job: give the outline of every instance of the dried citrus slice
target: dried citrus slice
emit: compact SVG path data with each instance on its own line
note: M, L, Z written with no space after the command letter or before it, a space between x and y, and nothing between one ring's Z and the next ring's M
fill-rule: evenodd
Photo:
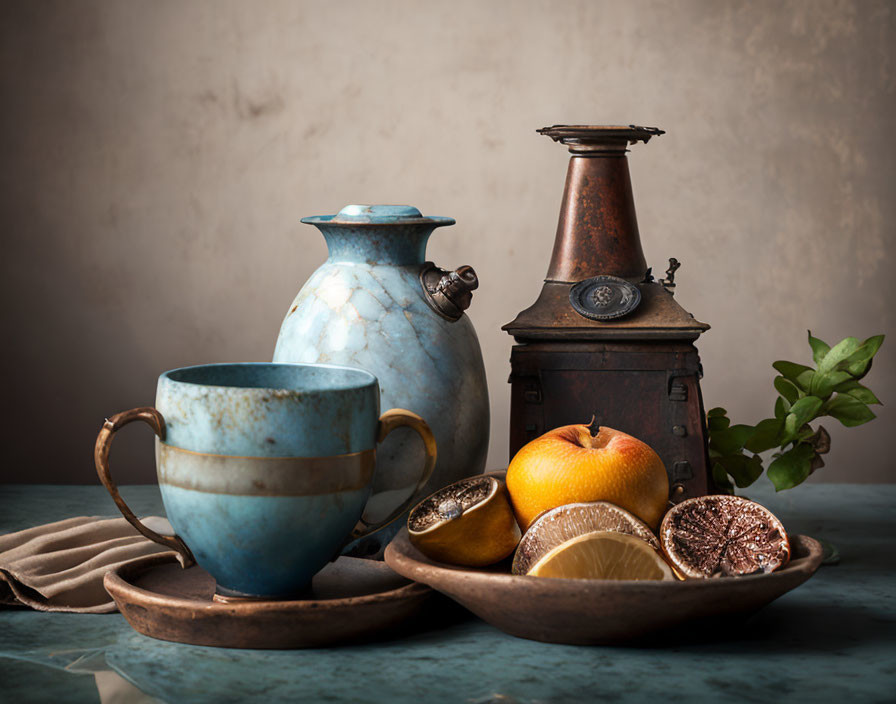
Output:
M614 531L597 531L583 534L556 547L535 563L528 573L530 576L561 578L618 580L658 580L667 581L675 579L671 569L657 550L642 538Z
M647 525L631 513L609 502L597 501L593 502L567 504L544 512L537 517L526 532L517 547L512 566L512 574L526 574L535 563L556 547L582 534L599 531L613 531L633 535L646 541L657 550L660 543Z
M661 525L659 535L662 549L678 574L688 578L744 575L758 572L769 573L786 564L790 556L789 540L782 524L772 513L758 503L739 497L727 495L716 495L688 499L672 507L665 516Z
M521 533L513 513L504 482L492 476L481 475L458 481L436 492L419 503L409 514L408 529L411 543L426 556L437 561L466 566L485 566L500 561L512 553L520 539Z

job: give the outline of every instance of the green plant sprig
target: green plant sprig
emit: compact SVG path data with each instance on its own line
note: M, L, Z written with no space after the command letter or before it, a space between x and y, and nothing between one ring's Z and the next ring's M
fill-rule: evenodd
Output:
M742 424L732 425L724 408L713 408L707 414L709 437L709 455L713 479L719 490L733 493L734 487L743 488L755 482L763 472L761 453L776 449L767 470L767 476L778 491L798 486L825 463L821 456L830 450L830 436L821 425L815 430L809 423L823 416L835 418L848 428L869 422L876 417L868 405L882 404L872 391L858 382L870 371L874 357L884 340L884 335L878 335L861 342L857 338L847 337L832 347L808 332L815 367L778 360L772 365L779 374L773 382L778 395L774 408L774 417L763 419L754 426Z

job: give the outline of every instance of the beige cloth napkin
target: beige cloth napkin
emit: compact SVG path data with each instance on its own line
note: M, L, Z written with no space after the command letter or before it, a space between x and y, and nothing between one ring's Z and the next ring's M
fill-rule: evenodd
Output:
M24 605L38 610L89 613L108 613L116 611L115 603L102 586L105 573L135 559L162 552L174 552L145 538L124 519L81 516L0 536L0 603L11 605ZM171 526L165 518L149 517L140 520L156 532L171 534Z

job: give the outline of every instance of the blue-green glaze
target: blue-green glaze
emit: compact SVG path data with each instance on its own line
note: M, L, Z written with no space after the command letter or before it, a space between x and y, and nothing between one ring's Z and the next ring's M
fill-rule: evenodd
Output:
M277 362L335 363L368 369L379 379L382 408L402 407L421 415L432 428L438 445L438 462L424 492L429 493L457 479L484 471L489 434L488 391L481 352L474 328L466 314L454 322L438 314L427 304L419 277L424 264L427 241L435 228L455 224L452 218L424 217L411 206L348 206L335 215L304 218L303 222L315 225L326 239L329 257L309 278L290 306L281 327L273 358ZM374 495L369 509L375 518L400 504L414 484L424 457L422 447L412 433L402 431L393 433L378 449ZM385 543L400 525L397 521L391 529L380 532L374 542Z
M165 444L180 450L158 453L159 482L166 512L176 532L190 548L199 564L216 578L219 592L276 598L292 596L300 592L339 549L359 519L371 492L371 477L360 456L374 452L379 411L379 394L376 377L366 371L341 367L262 363L205 365L164 372L158 381L156 407L166 420ZM295 458L295 472L308 472L308 458L351 455L341 460L348 467L350 485L336 491L324 481L287 493L276 485L273 464L281 468L278 476L282 483L284 461L273 458ZM164 464L189 461L191 487L175 485L165 479L175 473ZM222 464L252 481L227 486L220 476Z
M159 484L167 515L175 531L191 549L198 564L215 577L219 592L285 598L296 595L311 582L312 577L332 559L356 524L370 495L370 485L358 490L307 496L241 496L209 493Z
M282 365L267 363L242 363L238 364L211 364L176 369L161 374L157 384L156 408L166 418L166 444L196 452L255 457L316 457L351 453L374 448L379 406L376 377L362 370L323 365Z

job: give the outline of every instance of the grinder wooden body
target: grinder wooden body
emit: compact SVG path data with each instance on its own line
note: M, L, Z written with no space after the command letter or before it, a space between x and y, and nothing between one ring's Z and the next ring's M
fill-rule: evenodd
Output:
M556 126L538 131L569 147L571 156L551 264L538 300L503 328L517 340L511 354L510 456L544 432L562 425L591 422L627 432L654 447L669 473L672 501L707 494L712 489L707 452L705 416L699 383L702 372L694 340L710 326L696 320L673 299L675 260L671 260L667 280L655 281L646 265L636 219L626 154L627 146L663 133L655 128L624 127Z

